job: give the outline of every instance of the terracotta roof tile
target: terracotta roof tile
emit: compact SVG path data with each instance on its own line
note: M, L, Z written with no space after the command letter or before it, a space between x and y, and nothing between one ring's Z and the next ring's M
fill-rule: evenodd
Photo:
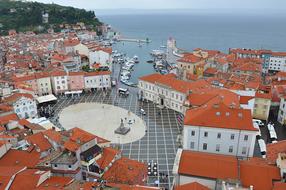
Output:
M35 145L39 148L41 152L47 151L48 150L52 148L52 146L49 142L44 136L43 132L39 132L39 133L34 134L25 138L30 144Z
M105 169L111 162L111 161L116 158L114 157L120 153L120 151L109 147L103 149L102 157L96 161L99 166L101 169Z
M10 149L0 160L0 166L26 166L29 168L35 168L40 159L40 153L39 153L35 151L31 151L31 152L19 150Z
M258 130L253 127L252 119L251 110L244 109L227 106L222 103L215 104L209 103L200 107L187 110L186 115L185 113L184 125L200 126L218 128L223 128L241 130L256 131ZM207 115L209 117L204 117Z
M103 175L103 179L113 183L119 183L133 185L135 184L144 185L147 177L147 166L143 163L123 157L122 158L113 163L112 167L107 170Z
M237 165L238 163L236 157L232 156L227 156L223 155L206 153L198 152L183 150L180 161L179 166L178 173L182 175L190 175L203 177L215 179L238 179L238 172Z
M278 158L278 154L281 153L286 153L286 140L282 140L284 141L280 141L276 143L268 144L267 145L267 152L266 157L268 162L274 165L275 163L276 165L276 159Z
M280 169L275 166L268 165L268 164L264 159L258 158L251 158L250 160L242 161L240 161L240 178L243 186L248 187L253 184L254 189L265 190L271 190L273 187L273 180L277 181L281 179L280 174Z

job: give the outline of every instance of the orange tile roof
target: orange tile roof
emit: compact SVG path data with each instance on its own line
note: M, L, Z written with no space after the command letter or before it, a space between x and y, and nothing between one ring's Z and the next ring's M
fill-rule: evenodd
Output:
M221 102L228 106L233 105L238 108L239 106L239 96L235 93L225 89L211 88L207 89L203 89L197 92L191 93L188 97L189 102L194 106L201 106L207 103L210 103L215 104L219 102Z
M276 143L268 144L267 145L267 152L266 156L267 160L270 164L276 164L276 159L278 158L278 154L281 153L286 153L286 140L282 140L284 141L280 141Z
M219 71L215 68L207 68L204 72L204 74L210 74L214 75Z
M189 82L181 80L176 79L174 76L175 75L163 75L156 73L154 74L153 74L141 77L138 79L151 83L156 84L156 83L164 85L170 87L170 88L179 92L186 93L186 94L189 93L190 90L194 91L195 90L200 90L208 88L210 88L210 85L204 80L200 80L193 82Z
M273 181L275 180L277 181L281 179L280 174L280 169L275 166L268 165L267 161L263 159L259 158L251 158L250 160L240 161L240 179L242 183L243 186L248 187L253 184L254 189L265 190L272 190L273 186Z
M147 177L147 166L143 163L123 157L122 158L113 163L112 167L107 170L102 177L103 179L113 183L117 183L133 185L135 184L144 185Z
M10 122L11 121L17 121L19 119L17 115L13 113L14 114L11 114L0 116L0 125L4 125Z
M79 128L76 127L67 131L70 133L71 133L70 140L74 141L75 143L78 139L79 140L81 141L79 142L83 144L88 142L94 139L95 139L96 136L90 133Z
M38 190L53 190L64 189L64 187L66 187L74 181L74 178L70 177L53 176L51 177L45 181L35 189Z
M286 57L286 52L272 52L272 56Z
M94 76L105 75L109 75L112 73L109 71L96 71L94 72L87 72L86 71L85 76Z
M188 183L183 185L177 186L173 189L175 190L209 190L211 189L197 182L192 182L194 183Z
M76 152L80 147L80 145L79 145L75 142L68 140L70 141L66 141L64 144L65 149L66 149L72 152Z
M119 154L120 152L119 150L108 147L107 147L103 149L102 157L96 161L99 166L101 169L105 169L111 162L114 158L115 160L115 156Z
M187 53L180 59L176 61L178 62L193 63L195 63L199 62L203 60L202 58L197 56L192 53Z
M21 93L16 93L4 99L5 102L14 102L21 98L22 97L24 97L30 99L34 99L32 95L31 94Z
M272 94L270 93L264 93L256 92L255 95L256 98L268 99L271 100L272 98Z
M253 127L252 119L251 110L244 109L240 108L233 108L225 105L222 103L215 104L209 103L200 107L187 110L186 115L185 113L184 125L200 126L218 128L223 128L241 130L253 131L257 131L258 130ZM205 116L207 115L208 117Z
M248 104L248 102L252 99L254 99L254 97L250 96L240 96L239 99L240 104Z
M40 159L40 153L39 153L35 151L31 151L31 152L19 150L10 149L0 160L0 166L26 166L29 168L35 168Z
M238 174L238 167L237 169L238 162L236 158L237 157L223 155L206 153L191 151L183 150L180 161L179 166L178 173L182 175L188 175L197 176L215 179L239 179Z
M41 132L34 134L25 138L30 144L35 146L36 145L40 150L42 152L46 151L52 148L52 146L46 138L45 138L43 133Z
M64 46L75 46L81 43L80 42L78 39L69 39L64 41Z
M285 190L286 188L286 183L282 182L276 182L275 181L274 186L272 190Z
M16 176L13 181L9 190L20 190L18 189L24 190L28 190L35 189L37 186L40 180L42 173L39 172L41 172L45 173L44 171L40 171L35 169L27 169L20 173L16 175Z
M62 139L61 139L62 137L60 133L52 129L48 129L50 130L46 130L43 132L44 136L45 136L49 137L47 138L58 143L60 143Z

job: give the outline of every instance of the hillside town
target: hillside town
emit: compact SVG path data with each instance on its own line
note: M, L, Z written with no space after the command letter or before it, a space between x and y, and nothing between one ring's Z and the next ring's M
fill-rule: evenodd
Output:
M117 51L112 48L112 43L108 43L93 32L80 28L40 34L31 32L19 33L14 30L9 31L9 35L0 37L0 97L0 189L48 189L106 189L141 190L162 189L185 190L211 189L222 190L279 190L286 189L285 177L286 173L286 131L285 127L286 117L286 52L278 52L261 49L230 48L228 52L197 48L190 52L181 52L176 46L176 41L172 38L168 39L165 60L169 65L166 74L154 73L139 77L135 86L122 81L122 71L133 60L122 61ZM89 132L76 122L72 128L67 129L61 121L60 115L66 107L91 102L102 104L102 110L107 109L104 104L108 104L125 109L128 116L133 112L143 120L146 126L144 140L137 140L128 144L113 141L95 130L97 126L102 127L106 133L115 133L100 122L91 123L95 127ZM139 121L134 116L134 121L126 117L121 119L116 127L130 126L129 130L137 130L135 126ZM108 33L108 26L102 26L103 35ZM135 144L138 152L133 154ZM86 117L87 122L92 118Z

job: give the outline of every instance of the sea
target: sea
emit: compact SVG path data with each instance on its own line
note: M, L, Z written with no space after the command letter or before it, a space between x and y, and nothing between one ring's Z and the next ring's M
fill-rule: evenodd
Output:
M103 22L110 25L123 36L127 38L131 38L144 39L148 38L153 41L148 44L144 44L140 47L135 43L122 42L115 44L113 48L121 52L125 53L130 57L137 55L140 60L140 64L136 65L130 81L137 83L138 77L155 72L151 64L145 62L150 59L150 52L155 49L160 49L160 46L166 45L167 39L171 37L176 39L178 48L188 51L191 51L196 48L219 50L226 53L228 52L229 48L242 48L265 49L270 49L274 51L286 51L286 13L276 13L275 12L268 13L267 10L257 13L251 10L246 12L218 11L214 12L195 10L156 10L152 11L138 10L106 10L102 11L95 11L98 18Z

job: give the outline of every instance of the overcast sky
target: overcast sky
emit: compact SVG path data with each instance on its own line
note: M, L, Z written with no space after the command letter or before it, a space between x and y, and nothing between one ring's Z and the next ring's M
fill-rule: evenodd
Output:
M263 11L265 9L272 9L286 10L286 0L32 0L47 3L54 3L88 9L120 9L124 8L133 9L172 9L172 8L176 9L180 8L185 9L249 9L254 9Z

